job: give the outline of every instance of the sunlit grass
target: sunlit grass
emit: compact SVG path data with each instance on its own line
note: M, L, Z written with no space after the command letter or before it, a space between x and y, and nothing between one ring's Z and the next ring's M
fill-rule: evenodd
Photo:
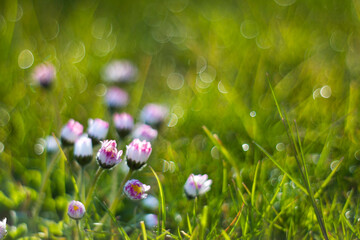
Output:
M53 133L59 138L61 128L71 117L83 124L86 130L88 118L101 118L111 123L108 139L119 139L112 122L112 117L104 102L104 95L111 84L102 80L104 66L112 59L130 59L138 68L137 82L118 85L130 94L130 103L124 110L139 121L141 109L149 102L165 104L170 110L167 120L160 128L158 137L152 144L153 151L146 167L132 176L151 186L150 194L159 198L159 208L151 212L138 203L125 199L120 201L115 212L110 209L125 175L121 165L111 171L104 172L98 182L85 217L80 223L86 239L164 239L166 235L175 239L321 239L326 235L330 239L352 239L360 237L359 226L358 176L360 160L358 107L360 102L359 79L359 2L277 0L273 1L139 1L135 2L86 0L80 1L19 1L5 0L0 3L0 187L0 221L7 217L8 231L7 240L29 237L73 239L76 235L76 224L66 214L68 203L79 195L80 169L72 160L72 150L64 150L66 158L48 153L44 147L44 139ZM208 175L213 182L209 192L190 201L186 198L183 187L190 173ZM56 79L51 89L45 90L33 82L32 75L35 65L50 61L56 68ZM98 166L94 159L84 170L85 191L88 192ZM159 225L152 229L142 222L146 213L158 214ZM124 150L131 138L119 142L119 148Z

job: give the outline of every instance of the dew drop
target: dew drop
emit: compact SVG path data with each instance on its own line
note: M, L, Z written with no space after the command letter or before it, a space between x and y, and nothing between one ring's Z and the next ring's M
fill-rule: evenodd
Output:
M211 156L215 159L219 159L220 156L218 148L215 146L211 149Z
M170 73L167 79L167 84L170 89L174 90L178 90L182 88L184 84L184 76L179 73Z
M334 170L338 165L340 161L338 160L334 160L336 161L333 161L330 165L331 170Z
M243 151L245 151L245 152L249 150L249 145L245 143L245 144L242 145Z
M10 120L10 115L4 108L0 108L0 127L2 127L6 125L7 125Z
M280 151L278 152L283 151L285 150L285 146L284 143L278 143L276 146L277 151Z
M256 22L251 20L247 20L243 21L240 27L240 29L242 36L248 39L250 39L255 38L258 34L258 27Z
M44 151L44 146L42 144L38 143L34 145L34 150L37 155L41 155Z
M331 88L327 85L326 85L322 87L320 91L320 95L324 98L330 98L332 93Z
M21 69L26 69L32 66L34 62L34 57L31 51L27 49L25 49L19 54L18 59L18 64Z
M173 112L170 116L170 119L167 126L170 127L175 127L178 122L178 118L176 114L174 113Z
M221 82L223 81L219 81L218 86L218 88L219 92L224 94L228 93L228 92L225 87L223 83Z
M2 153L3 152L5 147L3 143L1 141L0 144L0 153Z

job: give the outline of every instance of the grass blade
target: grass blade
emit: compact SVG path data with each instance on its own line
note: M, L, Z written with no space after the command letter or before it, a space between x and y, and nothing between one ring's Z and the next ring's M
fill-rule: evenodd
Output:
M262 162L258 161L255 172L255 174L252 187L251 201L251 205L254 206L255 204L255 193L257 178L258 173L260 164Z
M318 198L320 194L321 194L323 190L328 184L331 180L332 178L340 167L340 166L343 161L344 157L342 157L340 161L337 165L328 176L324 181L316 193L315 193L314 197L317 198Z
M252 142L270 159L282 172L288 176L290 180L294 182L294 184L298 186L307 196L308 194L308 192L302 184L301 184L293 177L283 168L281 166L264 148L254 141Z
M240 172L238 167L236 161L228 151L223 145L220 140L217 136L212 134L206 126L203 126L202 128L208 137L212 142L219 150L224 156L235 170L236 178L238 185L240 185L241 181Z
M130 240L130 239L126 232L120 225L116 219L115 217L107 206L99 199L95 196L94 198L99 204L102 208L110 217L114 223L116 225L119 232L124 238L126 240Z
M159 189L161 202L160 201L161 206L159 208L159 221L158 230L158 234L161 235L162 231L162 229L165 229L166 216L165 203L164 195L162 185L156 173L150 165L149 167L150 169L154 175L157 181Z
M143 237L143 240L147 240L147 235L144 221L140 221L141 228Z

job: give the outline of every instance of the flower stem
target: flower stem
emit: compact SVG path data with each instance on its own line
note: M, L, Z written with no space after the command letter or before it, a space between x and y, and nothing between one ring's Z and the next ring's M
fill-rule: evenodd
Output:
M80 221L78 220L76 220L77 229L78 235L78 239L80 240L84 239L82 237L81 227L80 229Z
M119 187L119 189L117 193L113 202L110 207L110 210L113 214L116 209L119 202L123 199L124 195L122 193L125 183L129 180L134 170L130 169L126 176L124 178ZM118 197L119 196L121 197Z
M97 170L91 186L87 195L85 203L85 208L86 210L89 205L91 201L92 196L96 186L96 184L99 178L103 172L104 170L103 168L99 167Z
M85 193L84 178L84 166L81 166L80 173L80 177L79 175L80 181L80 191L79 189L80 200L82 203L85 199Z
M47 168L43 179L41 185L35 207L33 209L32 215L35 220L37 218L41 207L45 198L45 191L47 184L49 178L56 164L58 159L59 153L58 153L53 156L50 163Z
M122 194L123 189L125 184L130 178L133 172L134 171L130 169L126 176L124 178L121 183L118 191L116 195L114 200L109 209L110 212L114 214L115 211L119 202L124 198L124 194ZM106 215L104 215L100 222L101 223L102 223L106 222L109 216L107 213ZM97 231L99 230L101 225L98 225L95 229L95 231Z

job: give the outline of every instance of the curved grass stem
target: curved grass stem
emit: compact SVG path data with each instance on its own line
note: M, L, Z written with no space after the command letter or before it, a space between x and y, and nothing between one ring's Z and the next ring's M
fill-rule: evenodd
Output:
M103 168L99 167L97 170L91 186L87 195L85 203L85 209L87 209L91 201L93 193L96 187L97 182L99 179L104 170Z

